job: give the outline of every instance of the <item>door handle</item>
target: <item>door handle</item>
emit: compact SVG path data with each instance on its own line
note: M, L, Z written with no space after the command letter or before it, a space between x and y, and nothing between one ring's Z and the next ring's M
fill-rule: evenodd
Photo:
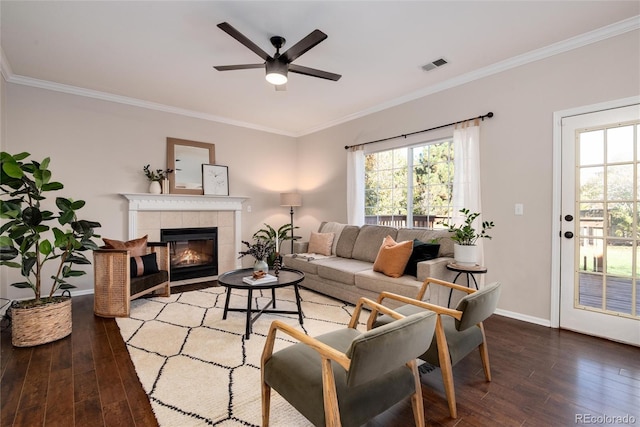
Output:
M568 231L564 233L564 237L568 239L574 238L572 237L574 236L573 232Z
M567 215L563 218L568 222L569 222L573 221L574 217L573 216L569 214L570 215Z

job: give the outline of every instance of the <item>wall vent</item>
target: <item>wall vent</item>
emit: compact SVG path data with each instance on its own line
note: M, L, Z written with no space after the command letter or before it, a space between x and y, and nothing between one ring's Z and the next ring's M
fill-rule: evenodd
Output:
M443 65L447 64L447 61L442 58L441 58L420 67L425 71L430 71Z

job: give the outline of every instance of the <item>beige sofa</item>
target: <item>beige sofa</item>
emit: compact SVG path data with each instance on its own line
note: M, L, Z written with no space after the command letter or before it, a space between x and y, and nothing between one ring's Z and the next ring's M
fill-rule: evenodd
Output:
M335 233L330 255L324 256L308 253L308 242L295 242L294 253L285 255L284 266L305 272L305 278L301 285L305 287L347 302L354 303L362 296L375 300L383 290L415 298L424 280L429 277L452 281L455 276L454 272L447 270L446 265L453 262L453 242L449 237L449 232L445 230L396 228L376 225L353 226L334 222L324 222L320 225L318 233ZM437 258L417 263L417 276L406 275L396 278L389 277L379 272L373 271L373 265L383 240L386 236L390 236L397 242L417 239L424 242L431 242L434 238L441 245ZM446 305L448 295L448 291L439 286L433 286L427 291L424 300Z

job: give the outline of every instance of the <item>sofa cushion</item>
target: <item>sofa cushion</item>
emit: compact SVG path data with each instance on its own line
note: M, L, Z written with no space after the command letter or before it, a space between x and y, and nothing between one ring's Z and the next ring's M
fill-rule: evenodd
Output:
M343 229L338 240L336 247L336 255L339 257L348 258L352 258L353 249L360 230L360 227L352 225L346 225Z
M360 229L354 245L351 258L372 263L374 262L377 257L380 246L386 237L389 236L395 240L397 236L397 229L391 227L375 225L363 225Z
M146 249L148 236L146 235L140 238L128 241L122 241L105 238L103 238L104 244L106 249L129 250L130 252L130 256L141 256L147 253Z
M135 295L148 289L161 284L169 281L169 274L167 270L162 270L158 272L139 277L133 278L130 281L130 296Z
M343 229L345 228L346 224L343 224L335 222L323 222L320 227L318 231L324 233L334 233L334 237L331 250L331 254L335 256L338 242Z
M354 274L364 270L371 270L372 266L371 263L362 261L337 257L331 257L317 262L317 273L319 277L353 286L355 283Z
M292 255L288 254L284 258L284 263L286 267L294 269L299 270L307 274L317 275L317 269L318 263L327 259L336 257L330 257L320 256L317 258L309 254L296 254Z
M384 291L395 293L412 298L416 297L423 283L419 281L414 277L407 275L402 276L398 278L391 278L381 273L369 269L355 273L355 284L357 288L367 290L378 294Z
M450 239L451 233L446 229L414 229L400 228L398 232L396 240L400 241L417 239L424 242L436 243L440 243L440 249L437 257L453 257L453 248L454 242Z
M333 241L336 233L329 232L325 233L321 233L311 232L309 241L308 252L327 256L331 255L332 251Z
M408 261L412 253L413 241L396 242L389 236L387 236L380 247L377 256L373 265L373 270L384 274L390 277L396 278L403 275Z
M437 258L440 247L440 244L423 242L417 239L413 240L413 250L403 273L408 275L417 276L417 263L423 261L429 260Z

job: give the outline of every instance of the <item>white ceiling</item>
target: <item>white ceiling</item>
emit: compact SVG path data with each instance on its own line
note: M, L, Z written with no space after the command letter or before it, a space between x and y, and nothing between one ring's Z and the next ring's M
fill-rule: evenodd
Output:
M594 38L584 33L609 34L632 27L638 29L640 1L298 1L277 2L267 1L4 1L0 3L3 73L9 82L39 86L172 111L294 136L302 135L514 65ZM286 91L275 91L260 69L218 72L212 66L262 62L258 56L215 26L225 20L271 55L275 52L268 39L275 34L287 38L285 50L316 28L328 34L328 38L296 60L297 64L343 74L338 83L290 73ZM444 58L450 63L427 73L420 66L439 58Z

